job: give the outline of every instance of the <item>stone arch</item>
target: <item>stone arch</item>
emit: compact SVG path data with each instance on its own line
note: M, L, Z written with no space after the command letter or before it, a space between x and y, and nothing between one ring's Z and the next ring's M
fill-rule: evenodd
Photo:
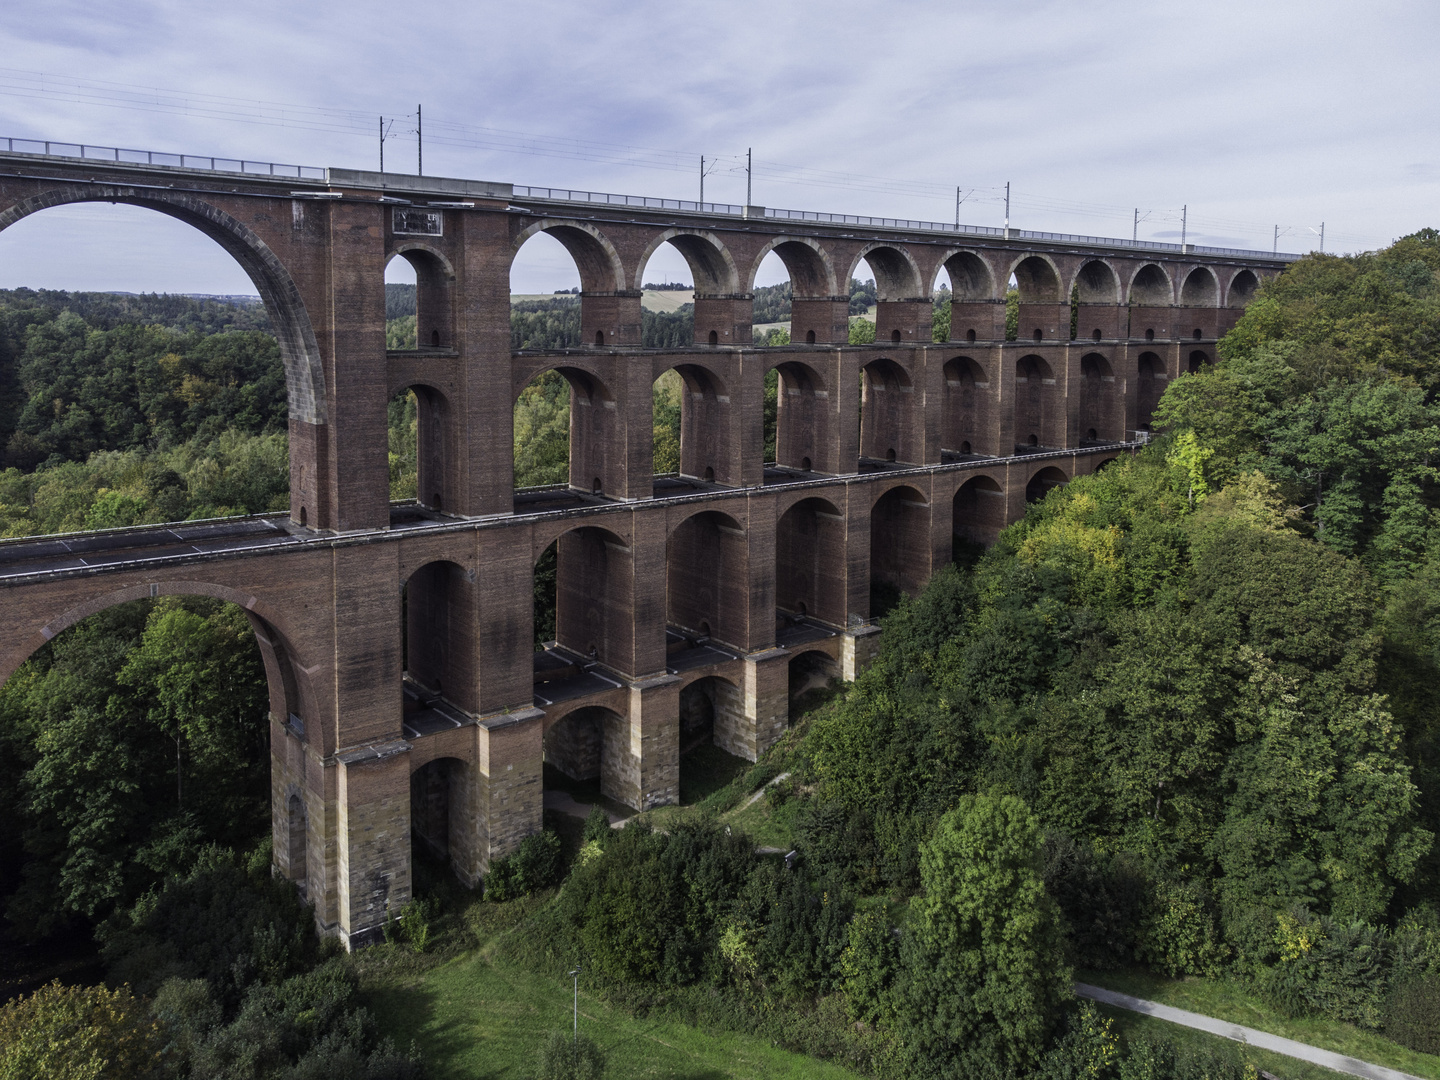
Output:
M1026 491L1026 503L1041 501L1053 488L1065 486L1070 481L1068 476L1061 468L1054 466L1047 466L1039 469L1032 475L1027 484Z
M929 299L923 290L922 277L918 265L908 251L891 243L876 241L864 246L853 258L845 278L846 289L861 259L867 261L876 275L877 298L882 301Z
M600 792L608 798L626 802L627 787L623 775L627 755L624 740L629 724L626 717L605 706L581 704L546 714L542 739L544 767L547 774L554 770L573 781L586 782L599 781Z
M1192 350L1187 359L1187 371L1191 374L1196 374L1213 362L1209 353L1204 350Z
M476 769L472 763L453 756L438 756L412 766L410 777L410 817L412 844L432 857L450 864L463 882L471 886L478 875L480 858L477 822L479 813Z
M627 671L634 653L631 635L635 585L631 543L609 530L580 520L569 524L556 535L556 643L574 653L618 670Z
M260 294L278 341L286 376L290 420L315 425L328 421L328 403L322 356L312 323L296 282L273 250L246 225L194 194L110 185L65 185L19 202L0 214L0 231L30 215L51 207L83 202L117 202L154 210L187 223L215 241L242 266Z
M744 647L748 620L748 543L744 526L730 515L701 505L691 508L684 518L671 526L666 538L666 624L682 637L711 639L737 647Z
M1226 304L1230 308L1244 308L1254 299L1259 287L1259 281L1257 275L1251 270L1247 268L1240 268L1232 276L1227 288Z
M455 271L449 259L437 249L423 242L407 240L396 244L387 252L386 266L395 258L402 258L411 265L416 277L416 349L452 349L456 347L455 325Z
M683 684L678 695L678 722L681 787L689 787L685 757L692 751L708 745L716 745L737 756L745 756L742 732L745 727L745 705L743 691L732 680L718 675L702 675Z
M1082 442L1122 442L1124 428L1123 405L1112 366L1108 358L1100 353L1088 353L1081 358L1081 405L1079 413L1080 438Z
M909 484L899 483L886 489L875 498L870 509L870 572L871 616L883 614L901 594L916 595L929 578L931 557L931 504L923 493Z
M1137 269L1129 284L1127 292L1128 303L1133 306L1164 307L1174 304L1174 286L1169 274L1163 266L1152 262L1143 265Z
M1052 257L1041 253L1033 253L1016 258L1009 269L1016 281L1021 304L1055 304L1069 300L1061 295L1062 277Z
M776 419L776 461L778 465L809 471L833 471L819 466L824 462L832 436L833 418L830 411L829 388L822 373L804 360L777 357L769 366L778 371Z
M956 356L946 362L943 369L944 385L941 421L941 449L965 456L972 454L995 456L993 431L994 421L989 376L981 364L968 356Z
M678 228L670 228L661 233L650 242L637 260L631 289L642 289L644 272L649 260L661 245L668 242L680 252L692 271L697 299L709 296L730 296L740 292L740 276L730 252L716 234L707 230Z
M916 456L912 453L913 427L911 422L915 399L913 379L903 365L889 358L879 357L865 364L861 370L862 395L861 414L861 456L880 461L914 461Z
M595 226L587 222L566 219L544 218L529 225L517 234L512 244L511 262L527 240L542 231L552 236L564 246L575 262L581 278L582 293L612 294L624 291L626 286L622 260L612 242Z
M988 473L962 474L963 479L952 499L952 535L963 540L987 546L994 544L1007 524L1007 501L1003 485Z
M808 237L780 236L772 239L761 248L752 261L745 278L744 291L753 293L755 280L764 259L772 250L782 260L791 279L792 296L804 298L836 297L841 290L832 260L827 250L815 239Z
M796 499L777 519L775 547L777 615L782 625L798 619L812 619L835 626L845 626L848 613L846 566L846 522L844 514L834 503L819 495Z
M1093 257L1081 265L1072 282L1072 288L1078 292L1078 303L1083 304L1094 304L1115 305L1119 303L1120 293L1120 281L1118 273L1108 260Z
M1064 411L1056 376L1049 363L1039 355L1029 354L1016 360L1014 429L1016 446L1022 450L1035 447L1059 447L1064 445Z
M790 723L794 722L796 709L808 692L822 689L842 676L840 666L830 649L811 647L799 647L787 660L789 713Z
M1204 266L1193 268L1186 276L1181 288L1181 304L1185 306L1213 308L1218 306L1219 298L1218 280L1212 270Z
M440 697L471 713L477 711L479 703L475 661L477 645L474 639L474 627L478 622L477 573L450 560L436 559L417 566L404 581L402 588L405 633L402 659L404 708L410 712L429 707Z
M1168 384L1168 376L1164 362L1155 352L1142 352L1137 361L1136 428L1140 431L1149 432L1152 428L1154 412Z
M512 419L519 406L521 397L530 386L552 371L566 382L569 399L568 450L569 466L564 482L574 489L594 493L614 493L622 488L626 470L623 423L614 395L604 378L584 358L574 357L560 365L536 360L517 370L512 382Z
M459 445L460 434L453 407L446 392L434 382L401 378L390 393L390 399L407 391L415 395L417 429L416 433L417 501L426 508L441 512L458 512L463 504L463 486Z
M994 274L988 262L972 250L959 249L944 253L936 270L937 279L941 267L947 272L950 279L952 294L952 302L988 302L998 299Z
M731 398L726 381L717 368L704 361L669 364L654 373L657 380L667 370L675 370L682 380L680 450L680 474L686 477L727 484L735 483L738 478L732 475Z

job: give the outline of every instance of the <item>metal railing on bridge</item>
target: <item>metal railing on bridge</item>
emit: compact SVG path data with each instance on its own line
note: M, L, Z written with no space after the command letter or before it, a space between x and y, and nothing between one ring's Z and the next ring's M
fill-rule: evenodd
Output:
M325 181L326 169L316 167L203 156L49 141L0 137L0 145L6 152L72 158L116 163L174 167L188 169Z
M765 219L843 225L914 232L935 232L953 235L1028 240L1161 252L1228 256L1289 262L1301 258L1297 254L1120 239L1071 234L924 221L786 209L763 208ZM326 168L40 140L0 137L0 151L98 161L326 181ZM513 185L513 198L626 207L743 217L747 211L745 206L569 189Z

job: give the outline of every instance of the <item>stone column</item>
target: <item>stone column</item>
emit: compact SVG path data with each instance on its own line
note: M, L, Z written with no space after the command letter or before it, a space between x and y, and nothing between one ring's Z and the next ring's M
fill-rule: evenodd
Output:
M409 744L399 741L348 751L337 756L339 937L349 949L379 941L387 915L397 915L411 900Z

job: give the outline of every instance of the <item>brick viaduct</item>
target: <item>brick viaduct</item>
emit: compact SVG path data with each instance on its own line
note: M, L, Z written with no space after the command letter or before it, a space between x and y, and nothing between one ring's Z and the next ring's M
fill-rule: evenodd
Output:
M786 728L792 674L816 669L851 679L873 652L872 580L913 592L951 558L953 536L989 542L1043 490L1100 467L1144 429L1167 379L1207 361L1261 280L1283 265L1269 255L942 227L336 170L257 175L250 164L170 165L0 152L0 230L47 207L100 200L149 207L200 229L243 265L265 302L284 356L290 404L291 514L273 517L0 542L0 680L58 632L110 604L170 594L209 595L239 604L251 617L269 676L275 869L304 888L322 930L359 944L409 895L412 839L438 847L468 884L542 824L543 759L637 809L676 801L682 741L699 734L752 761ZM566 246L581 272L583 347L545 355L510 350L510 267L521 244L543 230ZM513 491L513 406L523 386L553 369L572 387L570 485ZM695 280L695 347L660 352L640 348L641 283L649 255L668 241L689 261ZM794 294L791 347L751 347L752 288L761 260L773 250L789 270ZM387 402L408 387L419 399L419 503L388 500ZM683 378L681 475L652 475L652 382L671 368ZM417 270L419 349L386 352L384 268L398 254ZM873 268L879 293L876 345L848 347L847 284L862 257ZM557 644L534 653L532 588L537 560L557 540ZM931 293L942 267L954 287L951 342L931 343ZM763 381L778 367L777 461L763 461ZM1013 274L1020 293L1018 341L1006 341L1004 293ZM1078 330L1071 340L1071 288L1078 290Z

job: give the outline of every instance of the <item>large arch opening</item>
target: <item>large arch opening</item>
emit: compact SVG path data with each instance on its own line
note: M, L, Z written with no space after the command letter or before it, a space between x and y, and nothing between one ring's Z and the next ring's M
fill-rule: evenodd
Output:
M738 272L731 255L719 237L710 231L671 228L655 238L637 260L633 290L642 290L647 280L675 278L673 257L667 258L663 249L668 249L682 258L693 283L693 327L690 341L677 344L731 346L751 344L751 315L745 303L750 297L742 294Z
M757 345L845 343L848 339L848 295L842 295L835 271L825 250L813 239L780 237L766 245L750 274L749 291L754 295L753 318L753 337Z
M972 358L960 356L947 361L943 368L944 386L941 425L941 444L943 451L962 459L974 456L995 456L994 420L988 375L980 364Z
M1129 309L1130 339L1150 341L1170 339L1173 335L1174 291L1170 278L1158 264L1150 263L1141 267L1131 281L1128 298Z
M454 271L440 254L420 244L400 244L387 260L385 274L386 294L387 350L448 351L455 349Z
M613 532L594 526L585 526L565 532L556 541L555 596L555 640L560 648L584 662L592 661L617 670L628 670L632 655L629 633L633 616L633 563L628 543Z
M1076 302L1076 339L1097 341L1116 340L1122 337L1120 326L1120 282L1117 273L1107 262L1093 258L1082 265L1076 276L1074 287Z
M962 544L972 546L987 547L994 544L1007 524L1007 508L1005 494L999 483L990 476L980 475L967 480L954 495L952 509L952 531L957 547ZM956 562L966 561L957 557Z
M387 425L390 496L392 501L415 499L421 507L432 511L454 513L460 510L459 454L452 444L457 435L449 401L437 388L415 383L391 397L387 411Z
M839 663L826 652L816 649L810 649L793 654L788 661L788 699L789 717L792 724L803 714L823 701L841 675Z
M588 370L569 366L548 369L535 375L518 391L513 408L514 487L518 490L561 488L593 496L623 494L627 465L615 400L606 384Z
M1151 432L1155 410L1168 384L1168 377L1163 360L1156 353L1147 351L1140 354L1137 370L1136 423L1138 432Z
M425 763L412 771L410 779L410 803L412 854L413 872L419 874L426 860L451 869L462 882L472 886L479 877L481 860L479 826L481 820L475 768L468 763L455 757L441 757Z
M728 680L717 676L710 676L693 681L681 689L679 696L679 800L682 805L691 805L720 789L751 766L751 762L730 751L741 748L738 735L746 727L744 696L740 688Z
M943 262L942 271L949 280L949 308L947 340L968 343L1005 340L1005 307L1003 299L998 293L994 274L989 264L975 252L961 251L948 256Z
M1018 453L1037 448L1057 448L1064 445L1064 411L1054 371L1046 360L1036 355L1026 355L1017 360L1015 382L1015 442Z
M1181 289L1181 303L1186 306L1195 307L1215 307L1218 303L1218 283L1212 271L1205 267L1196 267L1187 276Z
M628 724L623 716L604 706L589 706L570 711L551 723L547 718L543 739L543 785L546 808L571 812L583 817L588 806L602 805L614 813L624 813L630 786L623 771L628 756L624 742Z
M60 290L17 296L32 333L17 332L14 356L0 370L0 465L27 474L0 512L0 533L28 535L290 510L293 521L310 526L328 525L329 478L317 465L316 427L326 416L325 382L313 329L294 280L266 245L244 224L184 193L132 198L134 191L87 186L85 190L61 189L0 212L0 261L6 286Z
M1259 287L1259 281L1254 272L1248 269L1242 269L1232 278L1228 291L1227 306L1233 309L1243 309L1254 299Z
M653 382L654 466L657 495L692 488L695 483L729 485L738 483L732 451L730 393L718 372L699 364L679 364L659 374ZM679 483L663 484L659 478L669 476Z
M1065 486L1068 482L1068 477L1065 472L1057 467L1051 466L1039 470L1027 484L1026 493L1026 502L1031 503L1043 500L1050 491L1056 488Z
M475 576L454 562L442 560L423 564L412 573L401 588L403 622L402 661L404 706L408 724L423 723L426 710L445 711L449 703L471 714L478 710L478 691L475 664L478 645L475 639L478 597Z
M773 433L766 431L767 445L774 445L773 461L780 466L805 472L833 470L828 449L833 438L832 428L834 423L828 389L821 373L804 361L788 360L770 369L776 376L776 402Z
M1124 429L1123 400L1118 388L1110 361L1101 353L1089 353L1081 358L1081 397L1079 423L1081 444L1123 441Z
M693 645L715 641L743 649L746 643L748 615L747 542L743 528L735 519L718 511L705 511L686 518L668 535L666 547L667 598L666 603L667 624L672 636Z
M6 867L3 895L12 924L29 936L64 944L92 940L91 925L190 868L207 844L248 852L270 834L275 869L304 892L323 872L319 837L310 837L304 778L289 770L286 747L304 738L304 721L314 704L288 639L261 612L255 598L196 583L193 592L126 601L100 595L81 602L38 632L11 624L0 696L8 749L3 775L7 790L32 789L36 797L12 802L0 842L0 863ZM46 642L22 660L17 644L44 636Z
M1062 295L1062 283L1057 269L1051 261L1039 255L1030 255L1017 261L1011 271L1018 294L1016 340L1034 342L1070 340L1070 306L1068 296Z
M870 516L870 616L881 617L898 604L901 596L917 594L929 578L931 558L931 538L930 505L922 493L913 487L899 486L884 493L875 503Z
M914 386L907 371L895 361L887 358L880 358L867 363L861 370L861 392L860 439L861 457L876 462L913 462L918 460L914 438L916 425L911 422L915 401Z
M857 281L862 262L869 267L875 287L876 302L874 342L881 344L902 344L928 343L933 340L933 301L914 260L905 249L877 242L863 249L851 268L851 281Z
M825 499L815 497L801 500L782 513L776 527L776 599L778 627L782 631L805 620L815 620L842 628L847 622L846 533L844 516L836 506Z
M627 287L619 255L607 237L592 223L548 218L529 223L513 240L510 272L512 348L550 351L561 348L600 347L641 342L639 293Z
M1187 361L1187 371L1191 374L1197 374L1213 362L1211 356L1206 350L1192 350L1189 354Z

